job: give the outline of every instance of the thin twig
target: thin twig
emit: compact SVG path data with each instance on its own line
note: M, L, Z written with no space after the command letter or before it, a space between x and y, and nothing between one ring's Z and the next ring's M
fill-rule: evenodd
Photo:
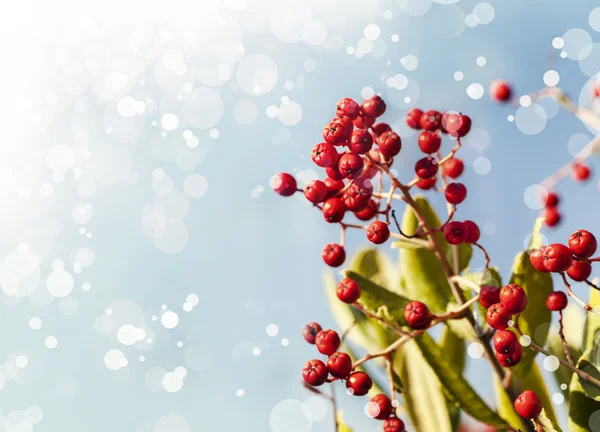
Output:
M587 311L591 312L599 316L600 316L600 311L597 310L593 308L586 303L573 293L573 292L570 285L567 280L564 272L560 272L561 275L568 294L570 296Z
M491 261L489 256L486 250L481 244L477 243L473 243L473 245L480 249L483 252L485 261L486 262L485 267L487 269L489 269L490 261Z
M562 342L563 347L565 355L570 365L575 365L568 346L564 333L563 316L563 310L559 311L559 335Z

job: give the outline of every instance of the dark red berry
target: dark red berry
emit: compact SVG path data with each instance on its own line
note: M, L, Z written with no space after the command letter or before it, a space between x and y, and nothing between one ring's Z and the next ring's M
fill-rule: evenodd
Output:
M385 243L389 239L390 235L390 231L388 225L382 221L373 221L367 229L367 237L369 241L376 244L380 244Z
M351 98L344 98L337 102L336 113L337 116L346 116L353 120L358 116L359 112L359 104Z
M383 432L405 432L405 425L403 421L398 418L394 417L392 418L386 419L383 424Z
M307 343L311 344L315 344L315 340L316 334L322 330L321 326L318 323L314 322L310 322L303 327L302 331L302 335Z
M462 160L458 158L454 157L445 162L442 166L444 175L445 175L453 179L457 178L463 173L464 169L464 164Z
M343 202L340 198L333 197L328 199L323 203L322 210L323 215L326 221L330 223L336 223L342 221L344 217L346 210L345 206Z
M545 225L549 227L553 227L557 225L561 222L562 217L560 213L557 208L558 207L547 207L544 212L544 216L545 220L544 221Z
M499 79L492 82L489 89L490 95L493 100L497 102L506 102L510 99L512 94L512 90L509 84L503 80Z
M418 143L419 147L421 151L427 154L431 154L436 152L440 149L441 143L441 138L439 134L435 131L424 130L419 134Z
M430 131L435 131L442 128L441 122L442 114L434 110L430 110L423 113L420 118L420 124L423 129Z
M513 314L518 314L522 313L525 309L528 303L527 295L523 289L523 288L516 284L512 283L501 288L500 293L500 301L506 310Z
M546 304L548 308L552 311L560 311L566 308L568 304L568 297L564 292L560 291L554 291L547 296L546 300Z
M548 272L564 272L571 266L573 259L571 249L562 244L556 243L545 247L544 266Z
M581 259L585 259L590 257L596 252L597 246L597 241L594 235L588 231L584 230L579 230L570 235L568 241L568 245L574 255Z
M368 221L370 220L377 214L378 210L378 205L376 201L372 199L371 199L368 204L364 209L357 211L354 212L355 216L360 220L364 221Z
M371 132L374 140L375 140L381 135L386 132L391 132L392 128L386 123L377 123L372 127L372 131Z
M428 179L420 179L416 184L417 187L422 190L427 190L432 189L436 184L437 180L436 176Z
M335 180L331 178L327 177L324 181L327 187L328 192L327 197L331 197L335 195L344 188L345 184L342 180Z
M287 197L293 195L297 190L297 183L295 179L291 174L285 173L278 173L272 180L271 185L274 191L278 194L282 196Z
M306 362L303 366L302 371L302 376L305 382L312 386L319 386L326 382L328 374L328 370L326 364L320 360L317 359Z
M462 243L466 241L468 234L467 230L463 222L455 221L451 221L445 225L443 230L444 236L447 242L453 245L457 245Z
M346 141L348 137L348 131L344 128L342 124L334 122L329 122L324 128L323 133L323 137L326 142L333 145Z
M362 110L367 116L375 118L379 117L385 113L386 109L386 105L382 98L378 95L374 95L369 98L364 100L361 105Z
M353 131L354 127L353 123L351 118L347 116L336 116L332 121L332 123L336 123L340 125L344 128L346 136L349 136L352 131Z
M501 365L505 367L513 367L517 365L520 361L522 357L522 348L520 344L517 344L514 351L509 354L505 354L495 353L496 357Z
M368 152L372 148L373 142L373 138L371 134L367 131L363 129L357 129L351 133L348 146L351 152L355 154L363 154Z
M324 168L328 167L337 162L339 156L335 147L331 144L325 142L315 145L313 148L311 156L312 160L320 167Z
M481 289L479 295L479 301L482 306L487 309L491 306L495 304L500 303L500 289L497 287L484 285Z
M516 350L519 343L517 336L513 332L506 330L500 330L496 332L493 339L494 343L494 348L498 353L506 355L511 354Z
M324 201L327 195L328 191L327 185L323 181L317 180L313 180L308 182L308 183L304 190L304 194L308 201L312 202L314 204Z
M366 373L358 371L350 374L346 382L346 387L351 391L353 395L358 396L362 396L366 395L371 388L373 383L370 377Z
M336 294L339 300L345 303L350 304L355 302L360 296L361 291L359 286L357 282L352 279L348 278L344 278L339 283L336 288Z
M344 176L339 172L338 163L335 163L325 168L325 169L327 176L333 180L343 180Z
M346 255L343 247L337 244L327 244L324 248L322 252L322 257L325 263L331 267L338 267L344 263Z
M428 308L424 303L418 301L414 301L407 304L404 311L404 316L409 326L414 329L418 330L425 329L429 327L433 318L433 316L430 312Z
M567 275L572 279L579 282L582 282L588 279L591 274L592 270L591 264L587 261L573 261L572 265L571 265L567 271Z
M517 413L522 417L526 419L534 419L541 413L542 409L542 403L539 397L534 391L530 390L526 390L517 397L514 403L514 407Z
M546 248L547 247L543 246L538 249L534 250L529 256L530 262L535 269L541 272L548 272L544 264L545 258Z
M493 328L497 330L505 330L508 326L508 322L512 317L511 313L500 302L489 307L486 314L486 319L488 324Z
M339 161L338 168L340 172L345 178L352 179L359 176L362 173L364 165L364 161L362 157L356 154L352 153L347 153L342 155Z
M352 370L352 361L351 357L347 354L343 352L334 352L328 359L327 363L327 367L329 372L333 377L342 379L348 376Z
M442 126L451 136L456 137L463 137L470 131L471 127L471 121L470 117L454 112L446 112L442 117Z
M590 178L591 174L591 170L589 166L581 162L577 162L572 164L572 176L575 181L580 182L584 182Z
M417 176L421 179L428 179L436 176L438 169L438 165L436 159L429 156L418 160L415 164L415 172Z
M326 330L323 330L316 334L315 343L318 351L322 354L327 355L331 355L337 351L341 343L340 337L336 331L330 329Z
M407 125L413 129L418 129L416 130L422 129L422 127L420 121L421 117L423 113L420 109L414 108L407 113L406 117L406 121Z
M367 129L374 125L375 120L375 117L368 116L368 115L363 112L362 108L359 108L359 113L357 117L353 119L353 123L356 128L363 129Z
M371 180L360 177L353 181L351 185L344 191L342 198L345 208L351 211L360 211L367 207L373 192L373 186Z
M467 194L467 190L465 186L461 183L454 182L449 184L448 184L445 190L445 197L447 202L451 204L456 205L462 203L466 198Z
M545 206L548 207L554 207L558 205L560 201L559 197L556 193L552 192L548 192L545 197Z
M370 404L368 406L368 415L373 418L377 419L382 420L389 418L393 411L393 407L390 400L386 395L382 394L377 394L370 400Z
M386 132L379 137L377 142L380 153L387 158L391 158L395 156L400 152L401 148L401 140L399 136L395 132L389 131L391 132Z
M474 222L470 220L465 220L463 223L466 228L467 232L467 238L465 241L472 244L478 242L480 237L480 231L478 225Z

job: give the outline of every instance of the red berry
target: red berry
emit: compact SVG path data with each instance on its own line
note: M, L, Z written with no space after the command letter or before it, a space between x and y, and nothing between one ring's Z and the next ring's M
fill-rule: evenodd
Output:
M315 340L316 334L322 330L321 326L318 323L314 322L310 322L303 327L302 331L302 335L306 342L310 344L315 344Z
M334 145L346 141L348 137L348 130L344 128L342 124L334 122L329 122L324 128L323 133L323 137L326 142Z
M355 302L360 296L361 291L359 286L357 282L352 279L348 278L344 278L339 283L336 288L336 294L339 300L345 303L350 304Z
M432 189L436 184L437 180L436 176L428 179L420 179L416 184L417 187L422 190L427 190Z
M420 118L420 124L423 129L430 131L435 131L442 128L441 121L442 115L438 111L432 110L423 113Z
M368 407L368 415L373 418L377 419L382 420L389 418L392 413L393 409L390 399L386 395L382 394L378 394L372 398Z
M546 226L551 227L553 227L559 224L561 220L561 215L557 208L558 207L547 207L544 212L544 216L545 218L544 222Z
M436 152L440 149L441 145L441 137L437 132L433 131L425 130L419 134L418 140L418 144L421 151L427 154L431 154Z
M479 295L479 301L482 306L487 309L494 304L500 303L500 290L498 287L490 286L485 285L481 289Z
M438 169L437 159L428 156L417 161L415 165L415 172L417 176L421 179L428 179L436 176Z
M329 372L333 377L342 379L348 376L352 370L352 361L349 355L343 352L336 352L328 358L327 367Z
M326 221L330 223L336 223L342 221L344 217L346 210L345 206L343 202L340 198L333 197L328 199L323 203L322 210L323 215Z
M544 264L545 258L546 248L547 247L543 246L538 249L534 250L529 256L530 262L535 269L541 272L548 272Z
M595 236L591 233L585 230L579 230L570 235L568 241L568 245L574 255L581 259L585 259L590 257L596 252L597 246L597 242Z
M502 303L497 303L489 307L486 314L486 319L488 324L493 328L497 330L505 330L508 326L508 322L512 317L511 313L504 307Z
M324 248L322 252L322 257L325 263L331 267L338 267L344 263L346 255L343 247L337 244L327 244Z
M444 175L445 175L453 179L457 178L463 173L464 169L464 164L462 160L458 158L454 157L446 161L442 166Z
M413 129L418 129L416 130L422 129L422 127L420 121L423 111L419 109L415 108L413 108L407 113L406 118L406 122L409 127Z
M548 308L552 311L558 311L562 310L566 308L568 304L568 300L567 296L564 292L560 291L554 291L547 296L546 300L546 304Z
M467 195L467 190L465 186L461 183L451 183L446 186L445 192L445 197L447 202L451 204L456 205L462 203L465 199Z
M587 261L573 261L572 265L571 265L567 271L567 275L572 279L579 282L582 282L588 279L591 274L592 270L591 264Z
M525 309L528 303L527 295L523 289L516 284L512 283L503 287L500 291L500 301L506 310L514 314L518 314L522 313Z
M378 95L374 95L369 98L364 100L361 105L362 110L367 116L375 118L379 117L385 113L386 109L386 105L382 98Z
M379 171L379 169L373 164L368 160L366 160L365 163L361 176L367 178L371 179L375 177Z
M353 395L358 396L362 396L366 395L372 386L372 381L370 377L366 373L358 371L350 374L346 382L346 387L351 390Z
M364 221L368 221L370 220L377 214L378 210L378 205L376 201L372 199L371 199L368 204L364 209L357 211L354 212L355 216L360 220Z
M337 116L346 116L353 120L358 116L359 112L359 106L357 102L350 98L344 98L337 102L336 113Z
M308 201L312 202L314 204L324 201L327 195L328 191L327 185L323 181L317 180L313 180L308 182L308 183L304 190L304 194Z
M348 146L351 152L355 154L363 154L368 152L372 148L373 142L373 138L371 134L367 131L363 129L357 129L351 133Z
M342 198L345 208L351 211L360 211L367 207L373 192L373 188L371 180L360 177L353 181L351 185L344 191Z
M312 160L320 167L325 168L330 166L335 163L338 159L338 155L337 151L333 145L325 142L315 145L313 148L311 156Z
M495 353L496 357L501 365L505 367L513 367L517 365L520 361L522 356L522 348L520 344L517 344L514 351L509 354L505 354Z
M353 123L356 128L363 129L367 129L371 127L374 123L375 121L375 117L368 116L368 115L363 112L362 108L359 108L359 113L357 117L353 119Z
M470 220L465 220L463 223L467 230L467 238L465 241L468 243L477 243L480 237L480 231L478 225L474 222Z
M468 234L467 230L463 222L453 221L446 224L443 230L444 236L447 242L453 245L457 245L462 243L466 241Z
M451 136L456 137L463 137L470 131L471 127L471 121L470 117L454 112L446 112L442 117L442 126Z
M271 182L271 186L276 193L282 196L287 197L293 195L297 190L297 183L295 179L291 174L285 173L280 173L273 177Z
M395 156L400 152L401 148L401 140L399 136L395 132L389 131L391 132L386 132L379 137L377 142L380 153L387 158L391 158Z
M339 171L338 163L335 163L325 168L326 173L329 178L333 180L342 180L345 178L344 177Z
M327 187L328 191L327 197L331 197L335 195L341 190L343 189L345 185L343 181L341 180L335 180L331 178L326 178L324 181Z
M544 251L544 266L548 272L564 272L571 266L573 259L571 249L562 244L555 243L546 247Z
M506 330L500 330L496 332L493 339L494 343L494 348L498 353L507 355L512 353L518 348L516 348L519 344L517 336L513 332Z
M303 365L302 372L302 376L305 382L312 386L319 386L326 382L328 374L327 366L321 360L315 359L307 362Z
M364 166L364 161L361 156L353 153L346 153L340 157L338 166L340 173L345 177L349 179L353 179L361 174L363 170Z
M380 244L384 243L388 240L390 236L390 232L389 228L387 224L381 221L373 221L367 229L367 237L369 241L376 244Z
M589 179L591 174L591 170L589 166L581 162L577 162L572 164L572 176L575 181L579 182L583 182Z
M532 419L537 417L541 413L542 409L542 403L539 397L534 391L530 390L526 390L517 397L514 403L514 407L517 413L522 417L528 419Z
M336 331L330 329L326 330L323 330L316 334L315 343L318 351L322 354L327 355L331 355L337 351L341 343L340 337Z
M381 135L386 132L391 132L392 128L386 123L376 123L372 128L371 134L372 134L374 140L375 140Z
M491 98L497 102L505 102L510 100L512 94L512 90L509 84L503 80L499 79L492 82L489 90Z
M556 193L552 192L548 192L545 197L545 206L548 207L554 207L558 205L560 200L559 197Z
M405 432L405 425L403 421L395 417L387 419L386 419L383 424L383 432Z
M353 131L354 127L353 123L351 118L347 116L336 116L332 121L332 123L336 123L340 125L344 128L346 136L349 136L352 131Z
M430 312L428 308L424 303L418 301L414 301L407 304L404 310L404 316L409 326L414 329L418 330L425 329L429 327L433 318L433 316Z

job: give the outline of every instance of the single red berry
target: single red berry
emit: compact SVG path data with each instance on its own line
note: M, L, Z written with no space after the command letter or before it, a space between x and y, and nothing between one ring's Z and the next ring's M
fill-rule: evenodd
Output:
M423 111L417 108L413 108L407 113L406 118L406 122L409 127L413 129L418 129L416 130L422 129L422 127L420 121Z
M341 352L334 352L328 359L327 364L327 368L329 372L333 377L343 379L349 375L352 370L352 362L351 358L347 353Z
M366 395L371 388L373 383L370 377L366 373L358 371L360 372L355 372L351 373L346 381L346 387L351 391L353 395L358 396L362 396Z
M322 257L325 263L331 267L338 267L344 263L346 256L344 248L340 245L336 244L327 244L323 249L322 253Z
M341 343L340 337L336 331L329 329L321 331L316 335L315 342L317 349L321 354L327 355L331 355L338 350Z
M582 282L588 279L591 274L592 270L591 264L587 261L573 261L572 265L571 265L567 271L567 275L572 279L579 282Z
M344 98L339 100L337 104L336 111L336 116L346 116L353 120L358 116L359 112L359 104L351 98Z
M386 419L383 424L383 432L405 432L405 425L403 421L398 418L394 417L392 418Z
M435 131L442 128L441 122L442 114L434 110L430 110L423 113L420 118L420 124L423 129L430 131Z
M511 354L516 350L519 343L517 336L513 332L506 330L500 330L496 332L493 338L494 344L494 348L498 353L506 355Z
M442 166L444 174L445 175L453 179L457 178L463 173L464 169L464 164L462 160L458 158L454 157L445 162Z
M538 249L534 250L529 256L530 262L535 269L541 272L548 272L544 264L546 251L546 247L544 245Z
M545 206L548 207L554 207L558 205L560 201L559 196L554 192L548 192L545 197Z
M558 311L562 310L566 308L568 304L568 297L564 292L560 291L554 291L547 296L546 300L546 304L548 308L552 311Z
M480 231L478 225L474 222L470 220L465 220L463 223L467 230L467 237L466 242L469 243L473 244L478 242L480 237Z
M491 306L495 304L500 303L500 289L497 287L484 285L481 289L479 295L479 301L482 306L487 309Z
M547 207L544 212L544 216L545 220L544 221L545 225L549 227L553 227L559 224L560 223L562 218L560 212L559 212L557 207Z
M304 194L308 201L314 204L324 201L327 195L328 191L327 185L323 181L317 180L313 180L308 182L308 183L304 190Z
M360 296L361 291L359 286L357 282L352 279L348 278L343 278L339 283L336 288L336 294L339 300L345 303L350 304L355 302Z
M345 187L345 183L341 180L335 180L331 178L327 177L324 181L327 187L328 192L327 196L330 197L334 196Z
M383 123L378 123L373 126L371 132L372 135L374 140L375 140L381 135L386 132L392 132L392 128L388 125L390 124L385 123L381 122Z
M322 210L323 215L326 221L330 223L336 223L342 221L344 217L346 210L345 206L343 202L340 198L333 197L328 199L323 203Z
M373 186L371 180L361 177L359 177L353 181L351 185L344 191L342 198L345 208L351 211L360 211L367 207L373 192Z
M365 114L361 107L360 109L359 107L359 113L357 117L353 119L353 123L356 128L363 129L367 129L374 125L375 119L375 117L367 116L369 115Z
M522 346L519 344L517 344L514 351L509 354L505 354L495 353L496 357L501 365L505 367L513 367L517 365L520 361L522 357Z
M435 131L424 130L420 133L418 139L418 144L421 151L427 154L431 154L436 152L440 149L441 145L441 138L439 134Z
M367 409L368 409L368 415L373 418L377 419L382 420L389 418L392 413L393 409L392 404L390 400L386 395L382 394L377 394L371 399Z
M278 194L282 196L287 197L293 195L297 190L297 183L295 179L291 174L285 173L280 173L273 177L271 183L272 189Z
M418 330L425 329L429 327L433 318L433 316L426 305L419 301L414 301L407 304L404 310L404 316L409 326L414 329Z
M499 79L494 81L490 85L490 90L489 88L490 95L493 100L497 102L506 102L511 99L512 94L512 90L509 84L503 80Z
M315 344L315 340L316 334L322 330L322 328L318 323L314 322L310 322L303 327L302 331L302 335L306 342L310 344Z
M334 122L329 122L324 128L323 133L323 137L326 142L333 145L346 141L348 137L348 131L344 128L342 124Z
M568 241L568 245L574 255L581 259L585 259L590 257L596 252L597 246L597 241L594 235L588 231L584 230L579 230L570 235Z
M517 413L522 417L526 419L534 419L541 413L542 409L542 403L539 397L533 390L527 390L522 393L516 398L514 403L514 407Z
M370 220L377 214L378 210L378 205L376 201L372 199L371 199L368 204L364 209L357 211L354 212L355 216L360 220L364 221L368 221Z
M400 137L395 132L389 131L391 132L386 132L379 137L377 142L380 153L387 158L391 158L397 155L400 151L402 146Z
M577 162L572 164L572 177L575 181L580 182L584 182L590 178L591 174L591 170L589 166L581 162Z
M493 328L497 330L505 330L508 326L508 322L512 317L512 315L508 309L504 307L502 303L497 303L489 307L486 314L486 319L488 324Z
M355 154L363 154L368 152L372 148L373 142L373 138L371 134L367 131L363 129L357 129L351 133L348 146L351 152Z
M453 245L457 245L462 243L466 241L468 234L467 230L463 222L455 221L451 221L445 225L443 230L444 236L447 242Z
M454 182L449 184L448 184L445 190L445 197L447 202L451 204L456 205L462 203L466 198L467 194L467 190L465 186L461 183Z
M435 158L429 156L418 160L415 164L415 172L417 176L421 179L428 179L436 176L439 167Z
M347 116L336 116L332 121L332 123L336 123L340 125L344 128L346 136L349 136L352 131L353 131L354 127L353 123L351 118Z
M385 243L389 239L390 235L390 231L388 225L382 221L373 221L367 229L367 237L369 241L376 244L380 244Z
M456 137L463 137L470 131L471 127L471 121L470 117L454 112L446 112L442 117L442 126L451 136Z
M436 184L437 180L436 176L428 179L420 179L416 184L417 187L422 190L427 190L432 189Z
M344 176L339 172L339 163L335 163L325 168L326 173L329 178L333 180L343 180Z
M545 248L544 266L548 272L564 272L572 265L573 258L571 249L562 244L556 243L555 244L551 244Z
M362 157L356 154L352 153L346 153L340 157L338 168L340 172L345 178L352 179L359 176L362 172L364 167L364 161Z
M318 359L314 359L307 362L303 365L302 372L302 376L305 382L312 386L319 386L326 382L328 374L328 369L324 362Z
M506 310L513 314L518 314L522 313L525 309L528 303L528 298L526 293L523 288L516 284L512 283L501 288L500 293L500 301Z
M331 144L325 142L315 145L313 148L311 156L312 160L320 167L324 168L328 167L337 162L339 156L335 147Z
M367 116L375 118L379 117L385 113L386 109L386 105L382 98L378 95L374 95L366 99L362 102L361 107L363 111Z

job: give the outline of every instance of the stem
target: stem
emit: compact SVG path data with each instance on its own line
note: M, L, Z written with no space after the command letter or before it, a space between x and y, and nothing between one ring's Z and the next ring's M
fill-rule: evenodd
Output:
M568 294L571 297L587 311L589 311L599 316L600 316L600 311L598 311L590 306L573 293L573 292L570 285L567 280L564 272L560 272L561 275Z
M489 267L490 261L491 261L489 256L486 250L483 246L478 243L474 243L473 245L480 249L483 252L485 261L486 263L485 268L488 269Z
M387 356L386 360L387 366L387 374L390 384L390 399L392 402L395 398L395 389L393 377L393 368L392 370L393 364L392 362L393 358L393 353L392 353Z
M569 363L569 364L573 365L575 364L571 355L566 339L564 335L563 314L562 310L560 311L559 312L559 335L562 342L563 347L565 355Z

